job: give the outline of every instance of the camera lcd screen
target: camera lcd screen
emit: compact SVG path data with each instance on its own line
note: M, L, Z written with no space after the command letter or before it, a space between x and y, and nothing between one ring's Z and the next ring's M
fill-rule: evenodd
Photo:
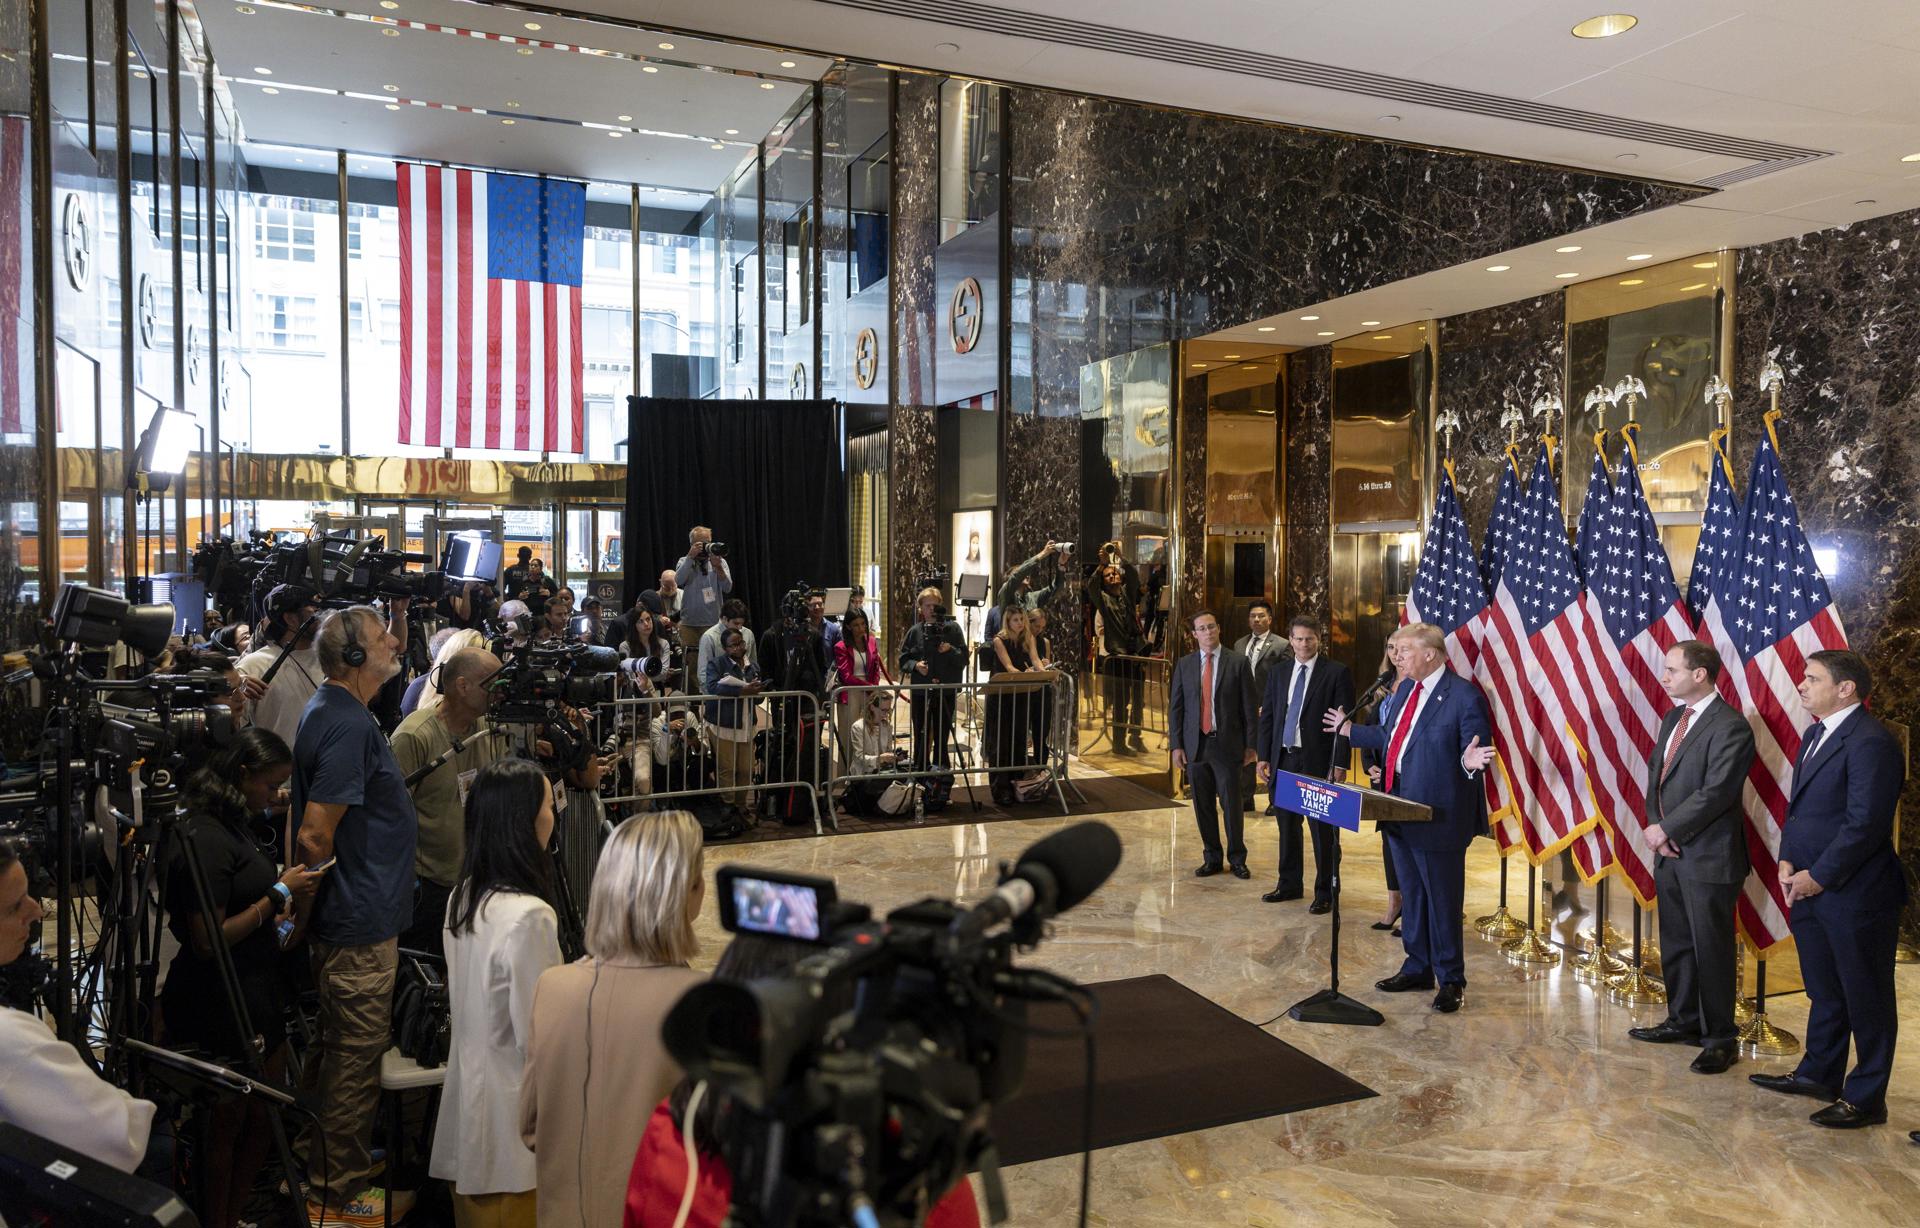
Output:
M729 930L753 932L806 941L821 940L823 912L834 903L832 881L724 870L720 874L723 924Z
M491 584L497 581L501 573L503 547L482 532L463 531L451 534L446 547L445 572L449 580L454 582L479 581Z

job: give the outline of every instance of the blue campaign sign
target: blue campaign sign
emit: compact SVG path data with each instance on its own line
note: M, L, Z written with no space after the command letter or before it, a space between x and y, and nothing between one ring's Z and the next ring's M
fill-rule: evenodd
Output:
M1311 819L1356 832L1359 828L1363 797L1357 790L1321 779L1275 770L1274 775L1274 802L1278 809L1303 815Z

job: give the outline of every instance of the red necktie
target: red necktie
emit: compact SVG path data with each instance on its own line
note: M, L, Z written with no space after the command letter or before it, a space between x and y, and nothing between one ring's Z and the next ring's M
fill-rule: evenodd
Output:
M1203 652L1203 658L1200 694L1200 730L1203 735L1211 735L1213 731L1212 700L1212 665L1213 653Z
M1388 748L1387 762L1385 766L1383 783L1385 791L1391 792L1396 778L1396 765L1410 731L1424 684L1417 681L1401 712Z
M1667 751L1657 785L1664 785L1665 780L1672 770L1687 733L1692 710L1690 706L1683 708L1678 720ZM1659 808L1662 820L1664 820L1664 796L1663 791L1659 798Z

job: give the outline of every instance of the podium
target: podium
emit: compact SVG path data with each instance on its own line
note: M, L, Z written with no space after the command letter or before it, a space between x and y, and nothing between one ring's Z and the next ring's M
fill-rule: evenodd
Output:
M1273 782L1275 806L1342 830L1357 832L1362 819L1383 825L1432 821L1431 807L1370 788L1275 770ZM1289 1008L1287 1015L1298 1022L1380 1026L1385 1018L1377 1011L1339 991L1339 935L1340 931L1341 857L1336 836L1336 853L1331 879L1329 986Z

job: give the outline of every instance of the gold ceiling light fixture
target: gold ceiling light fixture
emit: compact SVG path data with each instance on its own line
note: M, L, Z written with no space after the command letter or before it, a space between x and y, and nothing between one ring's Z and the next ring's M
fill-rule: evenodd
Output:
M1223 356L1224 359L1230 361L1238 360L1243 356L1239 354L1228 354Z
M1206 365L1204 362L1196 362L1189 365L1193 368L1198 369L1204 369Z
M1372 339L1377 340L1387 340L1391 339L1391 334L1378 334L1373 335Z
M1595 16L1577 23L1570 30L1574 37L1585 39L1600 39L1614 37L1633 29L1638 23L1638 18L1632 14L1615 13Z
M401 33L397 28L388 27L381 30L382 36L393 37L398 37Z

